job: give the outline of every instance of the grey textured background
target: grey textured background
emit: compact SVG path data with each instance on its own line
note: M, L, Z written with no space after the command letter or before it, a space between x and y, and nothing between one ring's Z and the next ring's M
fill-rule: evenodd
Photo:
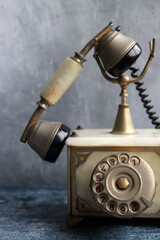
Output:
M159 92L160 88L159 80L160 58L160 1L141 0L66 0L0 0L0 102L1 106L0 123L0 158L1 162L0 173L0 185L28 184L66 184L67 180L67 172L66 147L63 151L58 161L54 165L46 162L41 161L37 154L30 149L27 144L22 144L19 140L25 126L36 106L36 101L39 100L39 94L42 88L52 76L67 56L73 56L75 51L79 51L93 36L112 20L115 23L114 26L121 25L123 32L137 40L143 48L143 53L137 63L141 70L146 62L149 52L148 42L155 36L157 37L156 57L153 61L149 70L145 78L145 84L157 110L160 116ZM68 125L73 129L79 124L83 125L86 128L112 128L115 117L120 100L119 95L120 89L118 85L113 85L104 79L95 61L92 57L93 50L87 56L88 63L85 63L83 71L74 83L57 104L42 115L42 119L54 121L61 121ZM130 103L134 124L136 128L150 128L152 127L148 119L133 84L128 87L129 96L128 101Z

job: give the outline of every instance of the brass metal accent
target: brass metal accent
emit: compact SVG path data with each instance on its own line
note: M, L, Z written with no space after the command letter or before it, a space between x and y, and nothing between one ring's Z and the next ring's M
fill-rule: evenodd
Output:
M76 208L79 212L86 213L93 212L86 201L85 201L79 197L77 196L76 200L75 198L76 204Z
M127 178L128 177L120 177L116 182L117 187L121 190L126 190L129 186L130 183L129 182Z
M75 56L70 58L74 59L73 60L82 65L84 61L85 63L87 61L85 57L83 57L80 53L76 52L75 51Z
M85 129L80 125L78 125L76 129L79 130Z
M37 104L39 105L35 111L32 115L22 135L20 141L24 142L24 144L27 140L27 137L28 133L32 126L36 123L40 116L43 112L44 110L48 110L49 105L47 103L42 97L41 99Z
M111 25L110 24L108 25L102 30L93 38L86 44L80 52L80 55L84 57L86 56L89 51L90 51L93 46L94 48L95 38L98 39L100 39L105 35L111 31L112 31Z
M144 202L146 206L151 207L153 203L152 201L148 201L145 197L142 196L141 198L143 202Z
M94 147L84 146L73 147L76 155L76 152L81 152L79 151L83 152L84 151L89 152L100 151L123 152L123 153L126 152L152 152L150 151L156 152L159 156L159 152L160 146L143 146L145 145L140 146L136 146L132 145L134 146L98 146Z
M76 131L73 131L70 136L71 137L78 137L79 136Z
M87 43L79 53L77 52L75 52L75 56L71 58L74 60L78 63L80 63L82 66L83 62L86 62L87 60L86 61L85 57L87 54L92 48L93 46L94 48L94 43L95 39L94 41L95 37L96 39L100 39L108 33L112 31L113 31L110 24L108 25L102 30L93 38Z
M119 84L121 88L121 92L120 97L121 95L121 102L114 127L111 133L116 134L135 134L136 132L133 125L129 109L129 107L126 100L128 95L127 92L127 88L128 84L139 81L143 78L147 71L151 62L155 55L155 49L156 41L155 37L150 43L150 54L146 64L143 70L139 76L132 78L126 75L121 75L121 76L117 78L113 78L108 75L103 68L101 61L100 61L97 48L98 48L99 40L98 38L95 38L94 47L94 57L104 77L110 82ZM107 38L107 37L108 36L104 37Z
M87 159L91 153L92 152L76 152L76 159L77 159L76 163L76 167L77 167L86 161L87 161Z
M129 134L135 134L136 132L136 130L134 128L130 112L130 109L129 104L120 104L119 107L117 115L113 129L111 132L113 134L123 134L121 135L126 134L124 135Z
M24 142L24 144L27 140L27 137L28 133L31 128L37 121L39 117L42 113L44 110L41 106L38 106L37 108L31 117L21 137L20 141Z
M47 101L43 98L41 96L41 100L38 102L37 103L40 107L47 111L49 109L49 105Z

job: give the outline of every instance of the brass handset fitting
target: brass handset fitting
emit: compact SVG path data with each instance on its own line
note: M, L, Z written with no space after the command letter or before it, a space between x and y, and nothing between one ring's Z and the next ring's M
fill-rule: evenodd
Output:
M112 131L112 133L117 134L132 134L136 133L132 121L129 106L127 103L127 96L128 96L127 92L127 88L128 84L139 81L143 78L147 71L151 62L155 55L155 50L156 40L154 37L153 40L149 42L150 48L150 54L145 66L143 70L139 76L131 78L131 77L122 74L114 78L109 75L108 74L105 70L101 60L100 59L98 49L99 44L100 46L99 39L95 37L94 42L94 57L97 62L100 69L104 77L109 81L113 83L117 83L120 85L121 89L121 94L120 92L121 99L121 103L119 106L119 108L117 116L114 127ZM122 53L120 57L124 55ZM132 45L132 41L130 44ZM123 37L122 40L123 42ZM115 47L116 49L116 44Z

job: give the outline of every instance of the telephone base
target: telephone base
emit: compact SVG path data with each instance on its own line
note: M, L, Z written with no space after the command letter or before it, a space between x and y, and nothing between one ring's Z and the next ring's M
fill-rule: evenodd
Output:
M75 130L73 134L68 138L66 142L68 149L68 204L69 214L73 216L80 217L102 216L109 217L114 216L124 218L160 218L160 161L160 129L137 129L137 133L134 135L123 135L111 134L109 129L83 129L81 130ZM68 224L72 224L72 219L70 219Z

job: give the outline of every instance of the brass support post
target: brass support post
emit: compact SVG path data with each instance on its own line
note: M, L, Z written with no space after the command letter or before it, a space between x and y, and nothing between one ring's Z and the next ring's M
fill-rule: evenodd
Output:
M134 128L134 127L131 116L129 104L127 104L127 95L128 97L127 89L127 85L121 85L121 95L120 93L121 99L121 105L120 103L119 107L115 123L114 127L111 133L116 134L128 135L129 134L135 134L136 132Z

